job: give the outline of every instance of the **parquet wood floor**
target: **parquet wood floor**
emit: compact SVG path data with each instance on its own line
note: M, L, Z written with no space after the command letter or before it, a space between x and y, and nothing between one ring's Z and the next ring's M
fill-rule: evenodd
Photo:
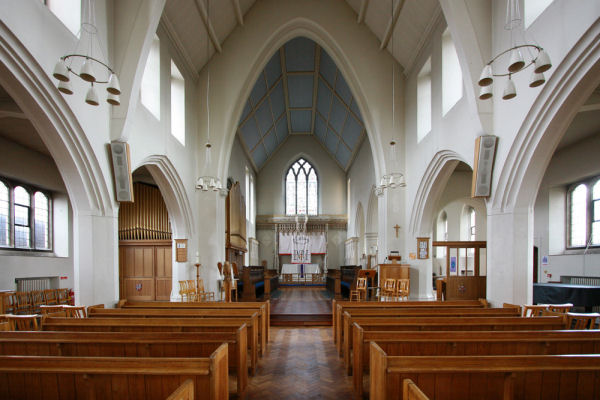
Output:
M325 296L326 289L323 287L284 287L278 289L280 293L279 298L272 300L271 314L331 314L331 300Z
M288 399L292 400L301 399L333 399L338 400L353 399L352 386L352 379L345 373L343 364L337 354L332 338L332 331L330 327L295 328L279 327L271 327L272 337L264 357L259 361L257 373L249 382L248 399L259 399L263 400L278 399Z

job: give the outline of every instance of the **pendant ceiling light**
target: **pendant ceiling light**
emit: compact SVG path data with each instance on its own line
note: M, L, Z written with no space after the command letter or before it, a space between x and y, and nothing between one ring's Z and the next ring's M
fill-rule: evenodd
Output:
M210 5L209 0L207 0L207 21L205 25L206 27L206 58L207 80L206 96L207 124L207 141L205 144L205 151L204 166L202 170L202 175L197 180L195 188L204 192L211 191L218 191L223 188L220 179L211 175L210 172L212 168L212 146L210 142L210 114L209 99L210 79L209 56L209 34L208 27L210 23Z
M107 103L114 105L119 105L121 92L118 77L107 63L103 53L103 48L98 37L98 30L95 24L94 0L84 0L84 17L79 33L79 39L73 52L62 57L57 61L52 75L59 81L58 89L62 94L70 95L74 93L71 81L72 76L76 76L91 84L86 93L85 103L95 106L99 106L98 95L93 84L106 84L107 96Z
M543 74L552 67L549 55L543 48L536 44L526 43L524 39L525 33L523 27L519 6L519 0L507 0L507 5L505 25L505 29L510 31L511 47L492 58L484 67L479 79L478 83L481 87L479 97L481 100L490 99L493 95L492 85L495 77L508 77L503 93L502 99L506 100L514 98L517 94L515 85L511 76L532 66L534 70L529 83L529 87L537 87L545 83L545 78ZM503 73L499 72L493 73L493 65L497 66L497 62L508 55L510 56L507 68L507 72ZM517 40L518 35L522 39L519 43Z
M396 134L395 127L395 61L393 53L394 51L394 34L392 30L391 39L392 73L392 138L389 144L389 170L392 171L384 174L376 188L379 193L386 189L393 189L406 186L404 175L397 171L399 158L397 152L397 141L395 138ZM395 1L392 0L391 16L393 17L394 5Z

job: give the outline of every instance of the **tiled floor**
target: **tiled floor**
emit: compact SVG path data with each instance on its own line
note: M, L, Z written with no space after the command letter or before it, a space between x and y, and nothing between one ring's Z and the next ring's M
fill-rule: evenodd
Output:
M271 341L265 355L259 362L257 373L250 381L248 392L248 399L331 399L340 400L353 398L351 377L347 376L344 370L342 360L338 357L332 338L332 329L328 327L303 328L273 327L271 331Z

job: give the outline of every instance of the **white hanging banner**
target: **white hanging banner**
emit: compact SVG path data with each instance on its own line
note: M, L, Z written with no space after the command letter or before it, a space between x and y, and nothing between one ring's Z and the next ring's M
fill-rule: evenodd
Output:
M316 233L310 233L310 238L311 254L319 254L323 255L326 254L326 237L324 232L320 232Z
M296 264L306 264L311 263L311 255L310 236L302 233L292 234L292 242L291 263Z

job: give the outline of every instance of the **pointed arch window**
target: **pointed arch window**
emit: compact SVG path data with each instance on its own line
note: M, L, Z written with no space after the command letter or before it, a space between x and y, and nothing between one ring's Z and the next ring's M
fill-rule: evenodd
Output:
M567 248L580 248L595 247L600 246L600 177L596 177L584 181L573 184L567 192Z
M318 177L314 168L309 162L302 158L300 158L289 168L285 176L285 185L286 189L285 198L287 215L293 215L297 214L304 215L318 215Z

